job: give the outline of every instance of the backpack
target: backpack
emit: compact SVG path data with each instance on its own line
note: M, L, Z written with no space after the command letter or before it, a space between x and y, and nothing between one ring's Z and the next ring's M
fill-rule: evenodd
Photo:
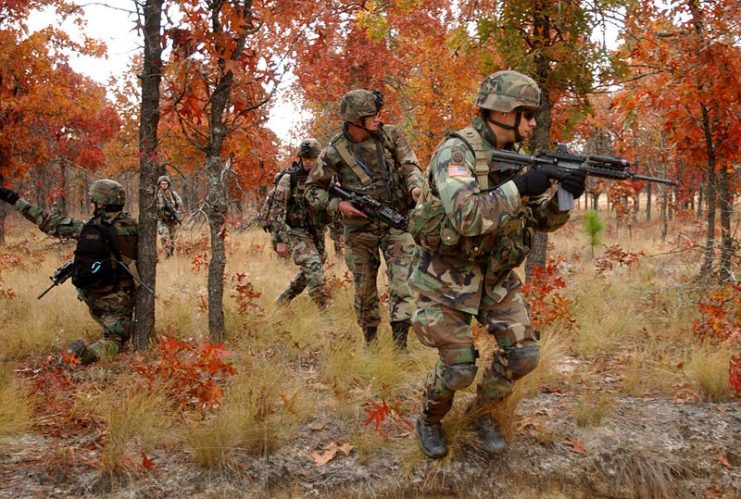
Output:
M82 289L91 289L102 288L118 282L118 263L121 259L116 231L113 225L102 221L99 217L95 217L86 223L79 236L77 246L74 252L74 263L72 275L72 281L75 287Z
M287 174L290 175L290 186L292 193L297 184L297 178L298 170L301 166L295 161L291 166L284 169L275 175L273 187L268 192L265 200L257 217L258 225L263 228L266 232L269 232L270 215L274 201L275 190L282 177Z

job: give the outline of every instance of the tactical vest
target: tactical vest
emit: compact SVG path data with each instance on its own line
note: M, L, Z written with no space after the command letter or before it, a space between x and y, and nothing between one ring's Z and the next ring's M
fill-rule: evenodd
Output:
M405 182L397 159L394 153L394 145L391 138L382 127L380 137L370 136L376 145L379 167L381 171L380 176L375 176L355 156L351 148L351 144L342 133L335 135L328 144L337 152L341 159L353 172L358 178L363 187L361 190L352 189L359 193L369 195L375 199L382 202L403 213L410 209L415 204L405 186ZM380 151L377 149L380 141Z
M494 233L468 237L462 235L452 224L434 187L432 171L428 169L420 198L416 206L409 216L409 231L417 244L422 247L443 256L475 261L490 261L495 271L514 268L520 265L530 250L533 229L529 227L535 224L531 209L525 206ZM476 179L481 192L488 192L496 188L490 178L489 155L485 153L482 136L470 126L445 136L438 147L453 137L461 139L474 154Z

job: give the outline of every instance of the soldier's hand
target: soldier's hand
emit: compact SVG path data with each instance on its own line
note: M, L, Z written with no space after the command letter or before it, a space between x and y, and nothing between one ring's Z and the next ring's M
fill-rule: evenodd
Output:
M542 170L537 169L535 170L531 170L524 174L517 177L513 180L521 196L537 196L544 193L551 185L549 176Z
M20 196L15 192L9 189L0 186L0 199L12 205L14 205Z
M341 201L338 206L339 211L345 216L351 218L355 217L356 218L361 218L368 219L367 215L353 206L349 201Z
M418 201L421 194L421 189L418 187L414 187L411 191L411 195L415 203Z
M285 243L279 242L281 243L277 243L276 247L276 251L280 258L287 258L288 256L288 245Z
M566 191L570 192L575 199L580 197L585 191L585 187L586 173L582 171L574 171L560 181L560 183Z

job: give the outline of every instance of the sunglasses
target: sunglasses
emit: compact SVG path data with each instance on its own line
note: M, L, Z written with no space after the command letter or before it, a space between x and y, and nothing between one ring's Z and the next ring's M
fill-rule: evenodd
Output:
M532 109L524 108L518 108L516 111L520 113L527 120L532 120L534 119L536 114L536 110Z

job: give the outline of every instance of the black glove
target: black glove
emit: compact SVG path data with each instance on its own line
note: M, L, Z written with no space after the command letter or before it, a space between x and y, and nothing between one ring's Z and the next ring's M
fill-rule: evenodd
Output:
M564 189L572 194L575 199L580 197L585 192L585 187L586 173L582 171L574 171L560 181L560 185L562 185Z
M0 199L12 205L14 205L19 198L19 195L15 192L11 190L7 189L3 187L0 187Z
M551 185L549 177L543 170L531 170L526 173L515 178L513 180L521 196L537 196L544 193Z

